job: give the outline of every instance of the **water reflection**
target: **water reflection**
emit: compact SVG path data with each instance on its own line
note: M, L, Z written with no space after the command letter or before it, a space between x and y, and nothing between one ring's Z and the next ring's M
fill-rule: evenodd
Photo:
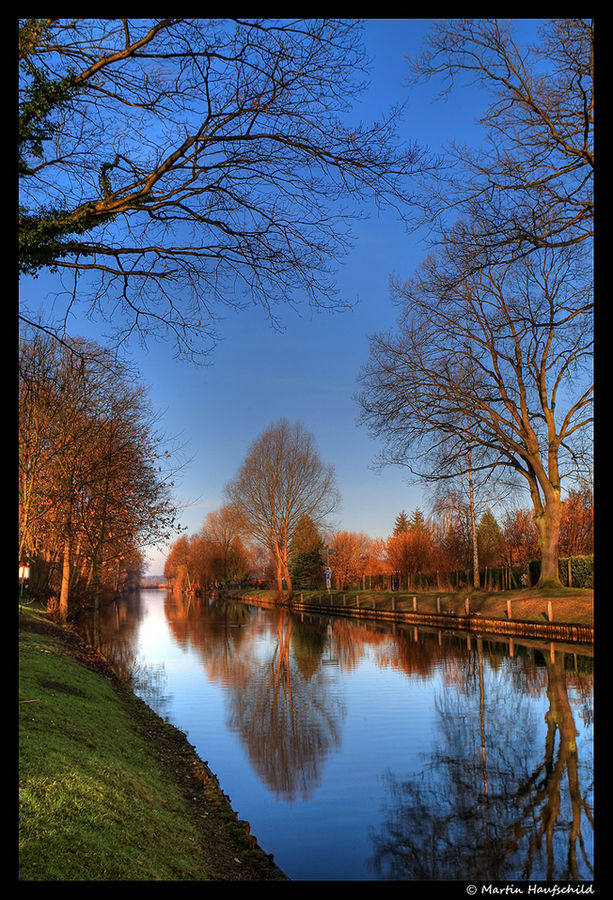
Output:
M485 670L482 640L460 671L454 661L448 659L445 672L447 688L437 693L438 739L422 771L405 780L388 773L389 805L383 825L373 836L374 852L373 869L385 879L460 880L584 880L593 877L591 839L593 830L591 759L579 760L576 727L570 700L570 689L579 685L586 700L586 680L566 668L567 659L564 653L541 655L541 666L526 658L520 668L511 659L495 660ZM544 742L540 734L529 693L545 689L548 702ZM509 670L522 680L528 691L519 695Z
M235 684L230 696L228 722L230 728L239 734L248 751L251 762L260 777L279 798L293 802L298 794L307 799L320 782L320 772L330 750L340 744L340 726L344 712L342 702L329 690L330 682L325 669L317 664L321 657L321 635L294 622L286 613L278 611L276 638L266 644L266 652L258 657L249 680L242 685Z
M127 681L131 680L136 668L137 638L138 629L143 616L142 594L132 593L124 597L116 598L108 601L95 611L81 613L74 624L86 642L106 658L120 677Z
M189 600L168 594L163 601L164 623L176 647L195 657L208 682L223 687L226 730L245 748L252 769L267 792L268 803L303 803L318 820L322 855L338 837L339 828L357 827L353 819L343 826L343 806L356 806L356 782L365 777L356 767L356 748L344 745L348 686L365 659L372 660L374 671L399 675L398 690L404 698L416 683L431 692L432 735L417 767L381 759L378 771L382 802L373 804L366 784L359 826L369 837L359 862L347 860L356 873L343 876L398 880L590 880L592 876L592 769L591 746L593 659L569 646L486 638L290 613L282 609L265 610L203 598ZM162 715L165 701L163 669L136 655L137 638L144 613L143 601L135 598L111 605L96 623L81 623L88 640L139 686L140 693ZM393 743L418 741L415 722L394 714L391 704L389 727ZM359 748L366 758L379 754L370 723L365 717ZM325 789L328 764L335 755L352 761L335 769L334 792ZM286 822L284 833L272 838L271 852L288 837L291 827ZM322 798L334 793L334 822ZM302 808L292 807L294 825Z

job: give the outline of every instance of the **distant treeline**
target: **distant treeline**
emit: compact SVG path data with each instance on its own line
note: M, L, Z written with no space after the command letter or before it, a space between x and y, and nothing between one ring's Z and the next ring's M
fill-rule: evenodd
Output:
M362 532L341 531L324 534L306 516L299 522L290 542L289 567L294 588L300 590L325 588L327 570L331 586L337 589L358 588L373 590L463 590L477 587L488 590L509 590L532 586L539 581L538 530L531 511L521 509L503 514L500 524L489 509L482 514L476 531L479 578L475 580L473 540L467 509L457 504L453 509L427 519L418 508L411 515L401 512L393 524L393 532L388 538L373 538ZM262 547L251 542L229 506L208 515L200 532L191 537L183 536L173 545L165 566L165 576L180 590L201 590L213 585L232 584L270 586L275 584L274 562ZM593 584L593 508L591 491L582 490L570 493L565 503L560 535L559 575L562 585L591 588Z

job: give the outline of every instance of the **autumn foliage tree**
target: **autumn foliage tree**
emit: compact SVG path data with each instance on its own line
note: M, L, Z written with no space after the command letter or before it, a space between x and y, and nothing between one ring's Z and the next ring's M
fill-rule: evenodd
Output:
M560 529L560 547L561 555L569 557L577 555L588 555L594 553L594 510L593 495L591 489L587 487L580 487L569 492L564 501Z
M521 509L517 510L510 510L505 513L502 520L502 531L504 546L505 562L510 566L518 565L527 567L531 560L537 559L539 554L539 539L538 528L532 509Z
M186 535L181 535L172 544L165 560L164 569L164 577L180 590L190 590L196 581L195 562L193 551L193 541Z
M175 509L170 499L169 450L162 450L144 387L99 346L78 339L62 345L41 335L21 341L19 367L19 560L30 562L34 581L47 596L58 596L61 616L68 615L70 596L92 597L97 604L103 588L117 591L142 548L170 536L175 526Z
M415 576L419 573L425 573L430 571L433 563L433 546L431 529L420 510L415 510L411 517L405 517L404 527L399 530L397 526L386 544L386 557L391 570L399 576L409 590L414 582Z
M224 585L243 581L254 566L254 555L244 538L239 518L231 506L225 505L207 515L201 528L193 535L181 535L171 546L164 565L164 575L180 593L200 593L215 586Z
M217 556L218 580L225 582L240 579L245 573L248 555L244 543L244 531L240 516L236 509L230 505L226 504L208 514L203 525L201 532L203 539L210 544Z
M371 539L369 545L363 573L364 583L368 583L369 587L389 574L389 566L386 557L385 539L379 537Z
M361 579L365 573L371 556L371 538L362 532L339 531L333 535L329 543L330 549L333 553L331 561L332 576L335 581L339 590L343 589L346 585L355 583Z

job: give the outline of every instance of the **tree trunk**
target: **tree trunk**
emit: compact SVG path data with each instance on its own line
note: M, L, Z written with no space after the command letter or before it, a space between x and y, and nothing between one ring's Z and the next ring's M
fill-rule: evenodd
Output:
M284 559L282 570L286 585L287 591L287 597L288 601L291 601L293 594L293 586L288 563Z
M278 600L279 604L283 602L284 593L283 584L283 572L280 560L277 559L275 564L276 576Z
M69 592L71 568L71 545L70 538L66 538L64 545L61 588L59 604L59 613L62 620L66 620L68 612Z
M537 516L537 520L539 531L539 540L541 552L541 570L537 587L560 586L558 563L560 522L562 511L562 506L559 495L552 495Z
M471 457L469 452L469 470L468 474L469 480L469 499L470 511L471 529L473 549L473 586L477 591L480 587L479 562L478 548L477 529L475 512L474 497L473 481Z
M287 547L287 538L285 533L282 538L275 546L275 551L277 574L277 581L279 597L279 602L284 602L284 591L283 584L284 580L287 590L287 601L291 601L293 594L293 590L292 581L289 569L289 563Z

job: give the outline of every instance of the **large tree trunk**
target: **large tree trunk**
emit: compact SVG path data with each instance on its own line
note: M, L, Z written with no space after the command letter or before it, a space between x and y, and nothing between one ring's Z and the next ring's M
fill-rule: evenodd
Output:
M558 482L548 481L542 478L541 485L543 495L539 492L536 478L531 478L529 482L532 501L539 533L539 546L541 553L541 573L536 587L561 586L558 567L559 537L562 509L561 494Z
M288 602L292 600L293 594L293 587L291 575L289 569L289 565L287 559L283 559L282 568L283 576L285 580L287 591L287 596Z
M559 497L552 496L547 503L536 516L539 530L539 540L541 552L541 569L538 587L555 586L560 586L560 582L558 564L560 523L562 510L562 505Z
M282 604L284 596L283 581L283 571L281 563L279 559L276 559L275 562L278 602Z

